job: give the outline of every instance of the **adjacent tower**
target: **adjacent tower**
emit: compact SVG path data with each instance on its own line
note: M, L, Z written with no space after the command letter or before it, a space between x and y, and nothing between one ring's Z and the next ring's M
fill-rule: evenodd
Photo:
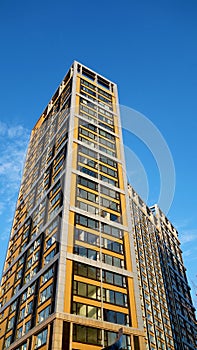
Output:
M146 205L132 187L133 186L129 186L130 205L133 228L133 233L137 263L138 277L138 283L140 287L141 305L146 335L145 341L147 350L174 350L195 350L197 346L196 338L197 334L197 329L195 315L195 310L192 303L190 291L186 275L186 270L183 264L182 255L177 231L162 212L157 205L150 208Z
M195 314L195 309L192 302L190 290L186 274L186 269L183 262L181 249L177 231L157 205L150 207L155 216L159 232L157 237L159 254L161 263L163 276L168 308L172 326L172 332L176 350L195 350L197 347L197 324Z
M48 350L94 349L99 350L105 345L111 344L120 325L124 327L123 349L144 350L144 333L137 276L135 252L131 230L125 166L118 100L117 85L75 61L33 129L29 145L3 272L1 288L1 312L0 349L31 350L35 349Z

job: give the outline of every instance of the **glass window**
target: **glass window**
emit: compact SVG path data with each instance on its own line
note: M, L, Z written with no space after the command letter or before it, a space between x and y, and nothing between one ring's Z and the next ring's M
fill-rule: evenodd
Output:
M103 145L113 149L117 148L115 146L115 143L113 143L103 138L99 137L99 142Z
M30 330L31 326L31 321L30 319L27 323L26 321L25 328L25 333L26 333Z
M76 223L81 225L84 226L94 229L98 230L99 224L99 222L95 220L79 214L76 214Z
M102 254L102 258L104 263L114 266L121 268L124 267L124 260L120 259L110 255L104 254Z
M29 287L27 292L28 296L32 296L30 295L34 294L35 290L35 283L33 284Z
M91 140L93 139L89 140L86 138L82 136L80 136L78 137L79 141L83 142L83 143L88 145L92 147L90 148L95 148L96 146L95 141Z
M86 343L86 336L87 338L85 327L78 325L74 325L73 334L73 340L78 342L85 343Z
M50 248L56 241L56 234L53 234L46 242L46 249Z
M22 268L17 272L16 277L16 281L22 277Z
M101 95L98 95L98 98L105 103L109 104L110 105L111 105L111 101L110 101ZM110 109L112 109L111 106Z
M83 283L79 282L77 282L79 283L75 282L76 284L76 288L77 292L76 294L82 296L87 296L87 285Z
M122 293L106 289L104 289L104 301L107 302L118 305L123 306L127 306L127 295Z
M110 94L103 90L102 89L98 89L98 93L99 93L105 96L111 101L112 100L112 96Z
M78 295L86 297L95 299L99 299L100 301L100 294L101 292L99 287L92 285L80 282L74 281L73 289L74 291L74 295Z
M96 140L97 138L96 134L95 134L91 132L86 129L80 127L79 129L79 133L85 136L86 137L87 137L93 140Z
M96 299L100 299L100 292L101 294L100 288L93 285L88 285L87 288L87 296L90 298Z
M90 180L87 180L87 179L80 176L78 176L78 183L85 187L92 189L97 191L98 190L98 186L97 183L94 182Z
M27 343L25 343L23 344L14 350L27 350Z
M115 301L117 305L127 306L127 295L119 292L115 292Z
M98 173L92 170L88 169L85 167L78 165L78 170L85 174L86 174L92 177L96 178L98 177Z
M118 199L119 201L120 197L119 193L113 190L112 190L109 188L102 185L101 184L100 189L101 193L106 195L115 199Z
M101 340L102 342L101 334L101 330L96 328L88 327L83 326L74 324L73 327L73 341L81 342L82 343L100 345L101 347Z
M41 292L40 297L40 301L41 303L45 301L49 298L51 297L53 289L53 285L52 284L50 285L45 289Z
M87 277L91 279L98 280L100 280L100 271L99 269L89 265L87 265L80 263L74 262L74 273L77 275L84 276L82 277Z
M74 314L86 317L87 316L86 313L86 305L79 303L73 302L72 304L73 314Z
M80 103L81 103L93 109L97 109L97 106L93 103L83 98L80 98Z
M99 210L98 208L93 206L80 201L77 201L76 206L86 212L91 213L95 215L98 215Z
M104 338L105 342L104 345L107 346L108 346L114 343L116 339L117 335L116 333L108 331L104 331ZM131 346L130 336L123 335L122 338L122 349L124 350L128 349L131 349L130 344ZM137 348L134 349L137 350Z
M110 150L100 145L99 146L99 150L103 151L101 152L105 152L105 153L115 157L116 154L115 151Z
M96 103L96 98L93 96L88 94L82 90L81 89L80 94L81 94L92 101L95 101Z
M111 125L113 124L112 121L100 115L99 116L99 120L102 120L107 123L108 124L106 124L102 122L98 122L98 125L108 130L113 132L114 131L114 127Z
M101 205L106 208L109 209L119 212L120 212L120 205L117 203L111 200L105 198L101 198Z
M45 283L46 282L53 276L54 272L54 268L52 266L50 269L46 271L42 277L42 282Z
M10 346L11 342L11 340L12 336L10 336L6 339L5 340L5 348L8 348Z
M33 300L29 302L27 306L27 314L28 314L32 313L33 309Z
M75 229L75 240L77 240L89 243L93 245L95 245L99 246L100 244L100 237L94 234L87 232L83 230L77 229Z
M47 229L46 233L49 235L50 235L50 232L51 234L53 230L58 227L58 218L56 218L50 225Z
M80 93L91 99L91 97L91 96L95 97L96 97L96 92L92 91L92 90L82 85L81 84L81 89ZM84 94L84 91L88 93L88 94L92 95L90 96L86 94Z
M105 182L117 187L118 186L118 182L104 175L100 175L100 179L104 182Z
M51 197L56 193L59 188L60 190L61 185L59 180L54 186L51 191L50 194ZM56 159L57 161L57 158Z
M54 256L55 256L56 250L57 249L53 249L45 258L45 264L49 263Z
M22 337L23 333L23 327L21 327L17 329L16 334L16 338L19 339Z
M108 139L109 140L115 141L115 137L111 134L101 129L99 129L99 134L104 137ZM112 160L111 159L111 164L109 159L109 163L108 163L107 158L108 157L102 156L101 155L100 160L103 161L108 164L114 166L113 165L113 164L117 164Z
M96 221L92 219L88 219L88 227L93 229L98 228L98 221Z
M106 321L123 325L129 325L128 319L128 315L125 314L120 312L116 312L111 310L105 309L103 309L104 321Z
M109 168L106 166L100 165L100 171L104 173L109 175L110 176L117 178L117 171L113 170L114 169Z
M24 263L24 255L19 259L18 266Z
M96 112L95 112L88 108L82 105L80 105L80 115L86 118L91 121L95 121L96 116Z
M103 253L104 261L105 263L111 265L112 265L112 256L104 254Z
M95 319L98 319L100 315L100 313L97 307L92 306L88 305L87 308L87 317Z
M96 251L92 249L87 248L80 246L76 245L74 248L74 254L80 255L81 256L86 257L93 260L98 260L99 256L99 253Z
M103 275L103 281L110 284L116 285L122 287L126 287L126 277L116 273L110 272L105 270L104 269L102 273Z
M94 85L83 79L81 79L81 83L86 86L90 87L91 89L95 90L96 88Z
M27 271L30 267L31 269L32 263L32 257L27 261L26 269Z
M13 327L14 323L14 321L15 317L12 317L8 322L7 330L11 329Z
M41 346L45 344L46 344L47 340L47 329L44 330L37 335L36 338L35 349L36 349Z
M17 302L18 301L16 301L12 303L10 307L10 313L16 310Z
M87 278L88 277L91 279L99 279L100 274L98 273L100 272L99 269L89 266L88 267L88 274Z
M19 320L23 320L25 316L25 307L23 307L20 311L19 316Z
M94 194L90 192L88 192L88 197L86 198L90 201L95 202L97 201L97 196Z
M77 192L79 197L80 197L87 200L92 202L96 202L97 200L97 195L91 192L87 191L83 189L78 188L78 191Z
M97 132L97 127L94 125L93 124L82 121L80 121L80 126L84 127L92 131Z
M84 87L85 86L81 85L81 90L84 91L88 92L90 95L95 96L96 96L96 93L88 88ZM94 88L95 90L95 87Z
M115 303L115 292L111 290L104 290L105 301L113 304Z
M59 201L60 201L62 197L62 193L60 190L55 196L55 198L54 196L52 200L51 198L51 202L50 205L53 206Z
M112 122L113 118L113 115L109 112L99 107L98 110L98 112L107 117L111 119Z
M41 323L43 321L50 315L51 311L51 305L48 305L46 308L39 312L38 317L38 322Z
M38 267L37 265L31 272L31 280L36 273L37 273Z
M113 277L114 274L111 272L107 271L103 271L103 273L104 281L110 284L113 284L113 279L114 275Z
M102 105L102 107L107 109L108 110L112 110L111 104L110 106L105 104L106 102L105 100L105 103L104 103L100 101L101 99L104 100L104 98L103 97L99 95L100 100L98 101L100 102L98 102L101 107Z
M123 237L123 233L122 230L119 229L115 227L105 224L101 223L101 231L104 233L106 233L113 236L118 238L122 238Z

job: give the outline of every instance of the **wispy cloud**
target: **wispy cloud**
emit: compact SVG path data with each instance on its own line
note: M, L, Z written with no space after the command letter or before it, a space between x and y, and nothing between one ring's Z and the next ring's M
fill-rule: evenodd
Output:
M196 240L197 240L197 229L190 229L182 231L179 237L182 245L187 244L185 243L190 243Z
M11 126L5 123L0 121L0 137L8 137L10 139L15 139L19 137L24 136L24 132L29 134L29 131L21 125L19 125Z
M9 231L6 225L11 222L14 210L21 178L25 156L26 151L29 138L30 134L29 130L20 125L11 126L6 124L7 123L0 122L0 150L1 148L0 157L0 184L1 182L0 191L0 205L1 227L0 239L5 239L5 231L7 236Z
M184 218L180 220L175 220L173 223L177 230L181 232L182 231L184 230L191 224L192 218Z
M183 255L184 257L188 257L192 255L193 251L190 249L189 249L185 251L184 250Z
M4 208L4 203L2 202L0 202L0 216L3 212Z

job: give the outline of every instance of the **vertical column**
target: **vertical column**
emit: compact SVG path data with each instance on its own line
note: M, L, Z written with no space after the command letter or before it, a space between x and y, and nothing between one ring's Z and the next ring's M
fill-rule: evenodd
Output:
M52 350L62 350L62 343L63 327L63 320L55 318L53 325L53 337L52 346Z
M56 312L64 312L65 287L66 269L67 244L68 239L69 221L69 212L70 204L69 202L71 187L72 158L73 137L74 123L75 100L76 98L76 63L73 68L73 80L72 91L70 112L69 123L68 148L66 164L66 171L64 179L64 204L62 218L62 222L60 236L60 253L58 275L57 287L56 306Z

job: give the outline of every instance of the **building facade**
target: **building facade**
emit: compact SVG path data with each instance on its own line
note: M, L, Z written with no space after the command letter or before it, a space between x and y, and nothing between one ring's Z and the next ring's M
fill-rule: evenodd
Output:
M170 319L167 302L167 298L164 286L161 261L160 261L158 241L157 242L158 231L156 219L151 210L146 205L132 187L129 185L129 190L131 213L133 224L133 231L137 261L138 277L138 281L140 288L141 305L142 309L144 324L144 329L146 333L146 349L149 350L162 349L166 350L175 349Z
M66 350L99 349L115 341L115 335L121 324L124 330L123 349L132 350L144 350L144 332L131 221L119 111L117 85L75 61L33 129L29 145L3 272L1 287L0 349L27 350L39 349Z
M195 314L195 309L192 302L190 290L186 274L186 269L183 262L181 249L177 231L157 205L150 207L157 221L158 229L158 235L157 239L164 283L165 290L167 299L167 303L171 321L173 337L176 350L192 350L197 349L197 324Z
M197 348L197 329L195 315L195 310L192 303L190 291L186 275L186 270L183 264L182 255L177 231L162 212L157 204L149 209L132 187L129 184L129 192L135 251L137 260L138 282L140 289L141 305L144 323L144 329L146 333L146 350L162 349L167 350L171 349L182 350L193 350Z
M1 283L0 350L91 350L98 350L114 342L117 330L123 325L123 350L196 350L196 321L177 231L157 206L148 208L131 186L127 187L126 172L119 109L117 85L79 63L74 62L32 131L14 217Z

